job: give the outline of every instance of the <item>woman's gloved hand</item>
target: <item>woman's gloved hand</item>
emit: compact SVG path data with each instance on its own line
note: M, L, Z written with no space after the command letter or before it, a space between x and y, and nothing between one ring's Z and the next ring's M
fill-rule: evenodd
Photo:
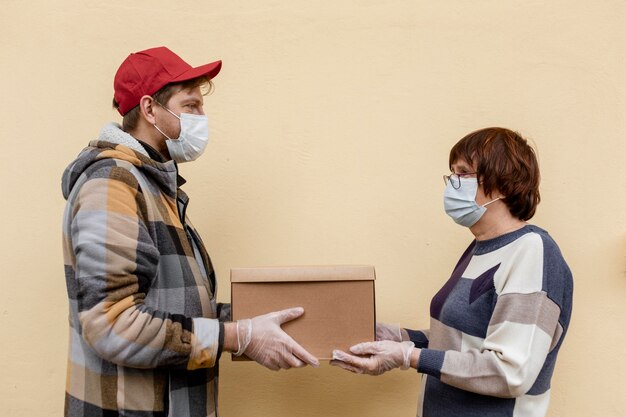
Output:
M395 324L389 324L380 322L376 322L376 341L382 341L387 340L399 342L409 340L408 334L406 330Z
M376 322L376 341L382 341L386 340L399 342L402 341L401 329L399 325L383 323L381 322Z
M398 367L402 369L408 369L410 366L411 354L414 349L414 343L409 341L400 342L390 341L378 341L358 344L350 348L351 354L338 350L333 351L333 359L329 364L340 367L355 373L363 373L371 375L378 375ZM364 358L363 355L369 355Z
M304 313L304 308L297 307L266 314L249 319L239 320L237 324L237 338L239 350L234 354L238 356L244 354L249 358L272 370L287 369L293 367L302 367L308 364L315 367L319 366L319 361L282 330L281 325L286 322L296 319Z

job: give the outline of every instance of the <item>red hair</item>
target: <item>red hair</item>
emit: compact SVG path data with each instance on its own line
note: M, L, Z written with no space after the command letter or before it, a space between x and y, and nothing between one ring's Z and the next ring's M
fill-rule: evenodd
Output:
M527 220L533 217L540 200L539 186L540 178L538 162L534 151L523 137L519 133L503 128L494 127L478 130L467 135L454 145L450 152L449 166L461 159L475 166L478 180L487 196L495 192L500 193L504 196L503 201L513 216L521 220Z

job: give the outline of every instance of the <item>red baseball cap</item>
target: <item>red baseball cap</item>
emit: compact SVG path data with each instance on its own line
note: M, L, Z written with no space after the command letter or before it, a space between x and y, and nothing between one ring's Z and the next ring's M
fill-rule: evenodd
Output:
M119 104L118 111L122 116L138 105L142 96L147 95L152 95L169 83L186 81L206 75L210 80L217 75L221 69L222 61L217 61L194 68L166 47L157 47L130 54L121 64L114 77L114 99Z

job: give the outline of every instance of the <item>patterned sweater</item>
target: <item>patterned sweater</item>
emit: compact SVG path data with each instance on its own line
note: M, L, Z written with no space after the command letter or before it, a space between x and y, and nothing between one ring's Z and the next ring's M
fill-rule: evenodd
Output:
M571 316L573 286L572 275L557 246L547 232L535 226L528 225L519 230L487 241L474 241L463 254L448 281L431 301L431 325L428 331L408 331L411 338L422 350L417 370L424 374L418 416L429 417L475 416L486 417L493 416L538 417L546 415L550 396L550 383L559 349L567 330Z
M146 417L165 416L215 416L217 407L217 363L221 349L222 325L218 319L221 307L215 300L215 278L212 265L200 238L185 215L188 198L178 187L180 181L174 161L160 162L152 158L141 144L114 125L107 125L97 141L93 141L64 172L62 186L67 203L63 221L63 243L69 310L70 335L65 412L65 416L114 416L129 415Z

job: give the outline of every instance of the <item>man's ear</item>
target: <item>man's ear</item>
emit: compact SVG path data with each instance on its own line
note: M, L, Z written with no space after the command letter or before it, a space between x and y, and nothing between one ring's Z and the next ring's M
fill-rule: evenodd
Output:
M157 104L153 97L145 95L141 97L139 105L139 109L142 116L147 122L153 125L156 123L156 118L154 113L154 109Z

